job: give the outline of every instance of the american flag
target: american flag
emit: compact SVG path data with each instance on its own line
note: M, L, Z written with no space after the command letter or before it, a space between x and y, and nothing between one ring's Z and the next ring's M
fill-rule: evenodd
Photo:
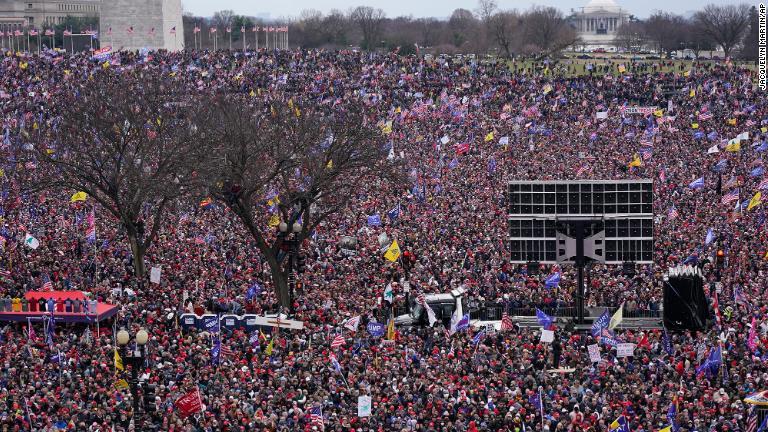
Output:
M148 34L150 35L154 35L155 31L155 28L153 27L149 30Z
M666 182L666 175L665 170L662 170L660 173L659 178L662 183Z
M768 189L768 177L762 179L758 186L758 189Z
M246 32L246 28L245 26L241 26L240 31L242 32L240 33L244 33Z
M17 30L14 32L14 36L22 36L24 35L23 31Z
M134 29L133 26L129 26L131 27L128 27L127 32L130 36L131 35L134 33Z
M673 205L669 212L669 220L673 220L677 218L679 215L679 213L675 206Z
M755 406L753 405L750 410L748 417L745 431L748 432L756 432L757 428L757 411Z
M36 36L38 35L38 31L35 29L30 29L29 31L29 35L32 36Z
M331 349L336 349L340 347L345 344L345 340L343 336L341 334L337 334L331 343Z
M96 238L95 217L95 211L93 208L91 212L88 216L87 219L88 226L86 232L86 238L89 243L95 242Z
M195 26L193 32L194 33L199 33L201 31L200 27Z
M43 284L42 286L42 290L53 291L53 285L51 280L47 273L42 275L42 280Z
M175 26L170 29L170 34L175 35L176 33L176 26Z
M589 170L589 166L585 165L583 165L577 170L576 175L578 177L580 177L584 174Z
M502 315L501 326L501 330L503 331L510 330L513 328L513 324L512 320L507 312L508 311L504 311Z
M0 276L5 277L11 277L11 272L7 270L3 269L0 269Z
M722 197L721 202L723 204L728 204L739 199L739 188L731 190Z
M209 30L210 33L215 33L217 32L217 28L215 27L211 27Z
M748 119L745 123L745 126L748 127L752 127L756 124L752 119Z
M310 424L318 426L324 431L324 423L322 411L321 407L317 406L310 409Z
M64 30L63 32L63 36L71 36L72 34L73 33L69 30Z
M54 30L50 29L47 29L45 32L45 36L54 36L55 34Z
M252 29L253 32L255 33L259 31L259 27L258 26L254 26Z
M705 113L701 113L698 117L699 120L702 121L710 120L712 118L712 114L708 112L703 112Z
M224 344L222 344L220 350L221 355L227 357L234 357L234 352L228 345Z

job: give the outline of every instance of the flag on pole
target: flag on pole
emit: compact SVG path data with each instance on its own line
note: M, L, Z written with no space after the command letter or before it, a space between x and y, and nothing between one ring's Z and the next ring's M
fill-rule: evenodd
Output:
M623 312L624 302L622 302L622 303L616 311L612 317L608 326L608 330L612 330L618 326L623 320Z
M42 283L41 289L44 291L53 291L53 285L51 280L48 274L47 273L43 273L41 277Z
M331 345L331 349L336 349L344 345L345 341L344 337L340 334L339 334L335 336L335 337L332 341L330 347Z
M176 30L176 26L173 26L170 30L170 34L175 35L176 35L177 31Z
M181 417L187 417L198 412L203 412L203 405L199 390L200 389L196 388L176 400L174 404L180 414Z
M506 310L505 310L502 315L501 326L501 331L503 331L512 330L514 325L512 320Z
M397 240L393 240L392 244L389 247L383 256L389 261L394 262L400 257L401 253Z
M361 318L359 315L349 319L344 325L344 327L352 331L357 331Z
M314 426L318 426L322 430L324 430L324 421L322 411L322 407L316 406L310 409L310 424Z
M122 359L118 352L117 347L115 347L114 352L114 366L117 371L124 371L124 367Z

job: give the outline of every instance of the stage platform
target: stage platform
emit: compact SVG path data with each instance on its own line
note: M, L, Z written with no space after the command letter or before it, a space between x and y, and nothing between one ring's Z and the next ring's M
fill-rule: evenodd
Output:
M53 314L57 322L72 323L98 323L110 318L117 314L118 309L115 305L99 302L96 306L96 313L84 313L66 312L64 303L67 299L84 301L88 299L82 291L32 291L24 294L28 302L37 301L41 298L48 299L55 298L57 306ZM36 311L30 311L12 312L4 311L0 312L0 322L26 322L30 319L34 321L42 320L44 316L49 316L52 314L47 311Z

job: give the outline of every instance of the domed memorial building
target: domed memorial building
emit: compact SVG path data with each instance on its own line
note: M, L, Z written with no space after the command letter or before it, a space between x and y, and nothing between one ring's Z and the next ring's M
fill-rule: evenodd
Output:
M587 49L602 48L613 48L618 28L628 19L629 14L626 10L621 8L614 0L591 0L578 12L572 10L572 14L569 18L571 24L577 32L580 39L579 45Z

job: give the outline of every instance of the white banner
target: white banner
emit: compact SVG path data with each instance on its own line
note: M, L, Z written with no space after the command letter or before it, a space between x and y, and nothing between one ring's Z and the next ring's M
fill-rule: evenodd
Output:
M617 357L630 357L634 355L635 344L631 343L620 343L618 344L617 345Z
M596 119L607 119L608 117L608 111L604 111L602 112L597 112L596 115Z
M593 363L599 363L601 360L600 349L598 344L594 344L592 345L588 345L588 350L590 358L590 362Z
M150 282L153 283L158 284L160 283L161 273L161 268L159 267L152 267L151 269L150 278Z
M637 106L630 106L628 107L624 107L621 109L624 114L639 114L646 115L651 114L655 111L658 110L658 106L649 106L645 107Z
M371 417L371 407L372 405L371 400L372 400L371 396L358 396L358 417Z
M546 343L552 343L554 339L554 332L555 331L542 329L542 332L540 341Z

